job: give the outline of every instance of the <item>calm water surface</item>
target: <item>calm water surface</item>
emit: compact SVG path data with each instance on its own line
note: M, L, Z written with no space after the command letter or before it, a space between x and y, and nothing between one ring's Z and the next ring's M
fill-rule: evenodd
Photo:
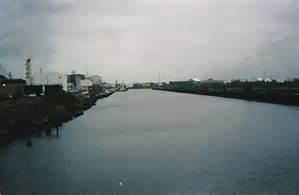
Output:
M132 90L125 93L117 93L108 98L98 101L97 105L88 111L83 116L63 125L61 130L60 137L53 136L32 138L33 146L27 149L24 140L20 140L0 150L0 190L9 194L26 194L31 195L52 194L235 194L271 194L288 193L299 194L299 107L292 107L204 96L147 90Z

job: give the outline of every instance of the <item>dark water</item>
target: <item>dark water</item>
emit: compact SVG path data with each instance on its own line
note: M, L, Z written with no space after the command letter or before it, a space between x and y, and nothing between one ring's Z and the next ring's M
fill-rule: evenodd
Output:
M133 90L126 93L117 93L106 99L100 101L83 116L63 125L60 138L52 137L32 138L33 147L28 148L25 144L26 140L21 140L7 147L0 150L0 190L9 194L26 194L30 195L39 194L175 194L286 194L290 193L299 194L299 108L205 96L146 90Z

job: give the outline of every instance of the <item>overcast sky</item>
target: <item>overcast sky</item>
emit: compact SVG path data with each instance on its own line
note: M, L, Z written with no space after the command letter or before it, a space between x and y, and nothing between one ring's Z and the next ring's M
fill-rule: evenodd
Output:
M79 73L100 74L108 80L131 81L156 81L160 71L161 78L168 80L181 79L195 77L202 79L209 78L227 79L240 77L249 78L265 74L280 78L293 77L299 76L299 0L293 0L126 0L4 0L0 0L0 62L17 77L24 74L24 62L27 57L31 57L35 72L42 65L49 71L57 71L66 73L74 70Z

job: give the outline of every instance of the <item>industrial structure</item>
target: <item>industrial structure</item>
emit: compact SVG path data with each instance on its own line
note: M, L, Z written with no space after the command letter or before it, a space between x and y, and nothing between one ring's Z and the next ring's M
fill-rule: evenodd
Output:
M26 61L25 65L26 75L25 73L26 80L28 85L32 85L33 80L32 73L31 60L29 57Z

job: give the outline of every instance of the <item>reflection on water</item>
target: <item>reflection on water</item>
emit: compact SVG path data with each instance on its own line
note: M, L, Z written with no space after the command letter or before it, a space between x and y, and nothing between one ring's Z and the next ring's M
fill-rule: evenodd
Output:
M117 93L107 99L101 100L83 116L65 124L61 129L59 138L43 136L31 139L32 145L29 149L22 140L0 150L0 190L12 194L176 194L240 194L245 193L254 194L259 193L272 194L299 193L299 132L298 128L299 114L298 108L269 104L195 95L146 90L133 90L126 93Z

